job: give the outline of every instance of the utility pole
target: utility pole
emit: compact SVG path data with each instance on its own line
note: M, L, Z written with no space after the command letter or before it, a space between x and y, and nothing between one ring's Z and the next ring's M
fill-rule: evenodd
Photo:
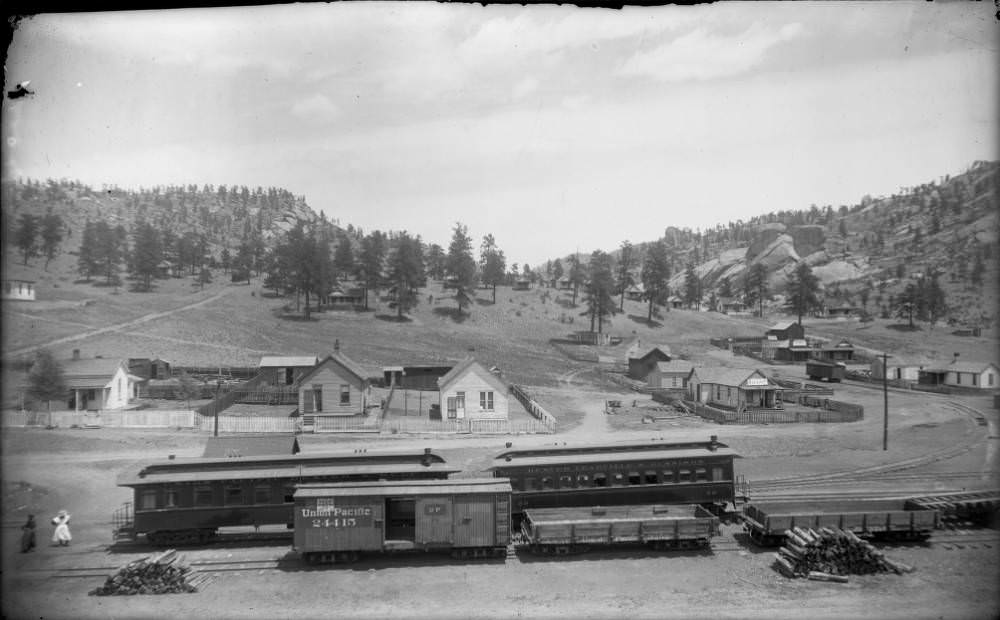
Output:
M217 381L217 386L214 404L214 429L213 436L218 438L218 426L219 404L219 393L222 383L221 379Z
M882 353L883 365L883 385L884 407L883 436L883 450L887 451L888 433L888 401L887 378L887 358L890 356L886 353Z

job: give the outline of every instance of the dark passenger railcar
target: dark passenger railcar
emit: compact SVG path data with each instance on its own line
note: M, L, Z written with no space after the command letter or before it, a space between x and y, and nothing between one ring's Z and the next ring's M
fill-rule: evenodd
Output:
M523 449L510 449L497 456L491 469L494 476L510 479L512 488L512 513L519 517L525 509L576 506L654 504L700 504L717 510L735 502L737 482L734 471L735 452L712 436L711 440L700 442L670 442L659 440L597 445L557 445Z
M392 481L444 479L459 470L447 465L442 457L427 449L423 451L361 451L285 456L171 459L145 463L120 475L116 484L134 489L134 502L125 505L114 514L115 538L135 539L142 534L153 545L177 545L209 542L215 538L219 527L284 525L290 528L293 521L294 485L305 482Z

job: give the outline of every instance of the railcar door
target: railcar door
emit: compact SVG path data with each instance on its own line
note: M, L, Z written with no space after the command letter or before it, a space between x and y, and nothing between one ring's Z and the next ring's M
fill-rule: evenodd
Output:
M399 499L387 498L386 503L386 540L403 540L414 541L416 532L415 499Z
M451 543L453 538L452 527L452 508L450 498L446 497L424 497L416 499L416 519L415 542L422 544Z
M494 535L496 512L492 496L469 496L467 497L456 497L454 501L454 542L456 546L471 547L481 547L492 546Z

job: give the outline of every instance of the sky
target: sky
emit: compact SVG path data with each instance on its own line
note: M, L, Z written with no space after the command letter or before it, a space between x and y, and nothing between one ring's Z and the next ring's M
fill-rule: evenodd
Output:
M999 159L997 110L1000 31L992 3L898 2L719 3L692 7L584 9L567 6L494 6L377 2L159 11L36 15L19 23L8 51L5 91L27 79L35 96L3 101L3 177L74 178L98 188L105 184L129 187L190 183L283 187L345 226L406 231L446 247L456 222L467 225L475 245L489 232L511 262L538 264L554 257L658 239L667 226L704 229L776 210L847 204L964 171L973 161Z

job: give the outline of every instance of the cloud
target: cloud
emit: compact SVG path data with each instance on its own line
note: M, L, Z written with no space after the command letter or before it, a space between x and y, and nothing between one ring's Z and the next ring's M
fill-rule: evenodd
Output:
M329 98L322 94L315 94L304 99L295 102L290 111L296 116L304 120L325 123L331 122L339 116L340 112L338 108Z
M790 23L776 29L766 27L757 22L740 35L728 36L713 34L701 27L647 52L641 51L630 57L619 70L623 75L652 77L659 80L673 82L692 80L705 80L736 75L748 71L760 63L769 50L802 34L804 28L798 23Z
M520 81L513 89L512 98L516 100L521 99L534 92L538 89L539 81L535 78L529 76Z

